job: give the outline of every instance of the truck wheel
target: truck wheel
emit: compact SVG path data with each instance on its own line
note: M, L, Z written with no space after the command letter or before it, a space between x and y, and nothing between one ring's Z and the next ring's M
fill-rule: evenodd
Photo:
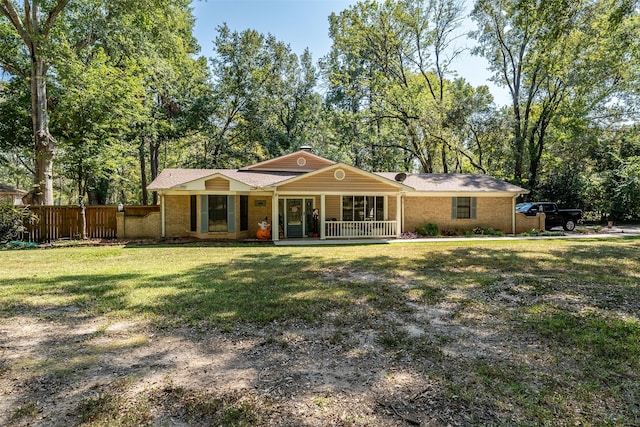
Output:
M576 225L575 220L571 219L569 219L565 222L564 227L564 229L567 231L571 231L575 230Z

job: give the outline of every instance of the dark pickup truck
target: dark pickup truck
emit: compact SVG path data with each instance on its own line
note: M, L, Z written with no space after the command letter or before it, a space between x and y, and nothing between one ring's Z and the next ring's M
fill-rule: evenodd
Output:
M582 217L582 210L578 209L559 209L555 203L547 202L531 202L527 203L520 203L516 205L516 212L522 213L528 216L534 216L540 213L545 213L545 229L550 229L554 227L561 226L567 231L573 231L575 228L577 223L581 221Z

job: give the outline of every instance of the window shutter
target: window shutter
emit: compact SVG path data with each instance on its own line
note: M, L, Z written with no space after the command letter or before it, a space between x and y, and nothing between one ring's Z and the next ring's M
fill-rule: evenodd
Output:
M471 201L470 216L471 219L476 219L477 205L477 198L475 197L471 197Z
M208 232L209 217L208 208L208 196L206 195L202 195L201 198L201 209L200 213L201 221L201 232Z
M235 202L235 195L227 195L227 218L228 232L235 232L235 213L236 209Z
M193 232L197 232L197 219L198 215L197 208L197 195L191 195L190 198L190 231Z
M452 214L451 218L453 219L457 219L457 197L452 197Z

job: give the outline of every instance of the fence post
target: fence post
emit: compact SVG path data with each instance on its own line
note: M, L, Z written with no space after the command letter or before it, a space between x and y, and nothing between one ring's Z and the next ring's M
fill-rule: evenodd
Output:
M116 237L119 239L125 239L126 237L125 226L125 213L122 211L118 211L116 214L116 224L117 222L116 231Z

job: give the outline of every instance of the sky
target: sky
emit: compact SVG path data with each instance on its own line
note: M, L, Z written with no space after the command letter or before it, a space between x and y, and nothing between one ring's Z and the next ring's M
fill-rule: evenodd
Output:
M338 13L356 3L356 0L195 0L192 4L196 21L194 33L201 47L201 54L210 59L213 55L213 41L216 36L218 27L226 23L231 30L238 31L252 29L264 34L272 34L276 39L289 45L294 53L300 54L308 47L315 62L330 51L332 42L329 36L329 25L328 18L332 12ZM488 80L490 76L486 60L466 52L452 65L458 74L474 86L488 85L497 105L504 105L508 103L508 95L505 89L498 87ZM461 38L458 42L459 47L471 48L474 41ZM467 19L460 33L474 29L472 21ZM470 0L466 1L470 9Z

